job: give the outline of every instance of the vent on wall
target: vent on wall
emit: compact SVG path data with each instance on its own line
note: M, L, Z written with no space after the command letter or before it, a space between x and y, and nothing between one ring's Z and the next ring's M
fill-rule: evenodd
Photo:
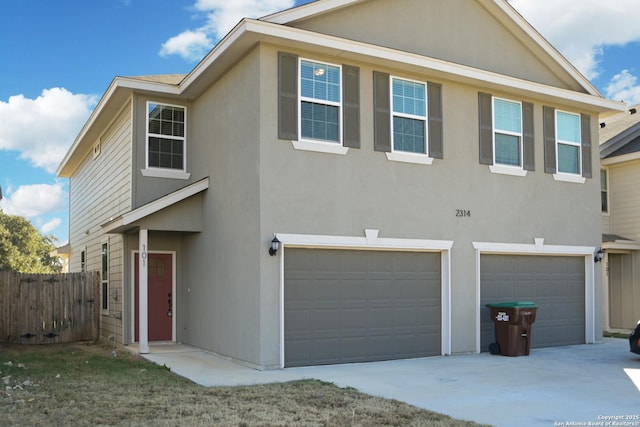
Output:
M100 155L101 151L101 143L99 142L95 144L93 148L93 159L95 159Z

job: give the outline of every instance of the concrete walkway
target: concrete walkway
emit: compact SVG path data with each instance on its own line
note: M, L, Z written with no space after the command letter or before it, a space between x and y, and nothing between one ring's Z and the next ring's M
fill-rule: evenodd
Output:
M174 372L204 386L227 386L289 381L313 378L333 383L341 387L349 386L368 394L394 399L457 418L500 426L618 425L640 426L640 356L629 352L627 339L605 339L602 344L573 346L532 350L530 356L513 357L493 356L488 353L381 362L283 369L274 371L259 371L244 367L201 350L179 345L152 348L152 353L143 356L155 363L168 366Z

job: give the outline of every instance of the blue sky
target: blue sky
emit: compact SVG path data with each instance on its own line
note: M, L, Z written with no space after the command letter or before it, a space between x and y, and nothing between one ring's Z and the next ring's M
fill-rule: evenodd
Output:
M7 213L26 217L45 234L54 234L62 244L68 240L68 180L56 177L55 171L61 159L107 87L115 76L188 73L215 43L244 16L258 17L310 1L308 0L76 0L18 0L4 3L0 20L0 159L0 185L4 197L0 202L0 208ZM634 104L640 103L640 25L640 11L635 0L510 0L511 4L588 78L606 97Z

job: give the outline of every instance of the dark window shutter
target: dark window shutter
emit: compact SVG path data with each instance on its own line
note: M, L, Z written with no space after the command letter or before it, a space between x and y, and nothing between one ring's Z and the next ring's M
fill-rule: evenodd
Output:
M585 114L581 114L581 129L582 161L582 176L586 178L592 178L592 158L591 137L591 133L590 116Z
M556 150L555 127L555 109L551 107L543 106L543 123L544 145L544 153L545 173L556 173L557 168L556 163Z
M442 88L441 84L429 83L427 84L428 92L428 128L429 136L428 140L429 146L429 156L433 158L443 159L443 122L442 99Z
M294 140L298 140L298 95L297 91L298 85L298 57L292 54L280 52L279 57L278 84L278 138L283 139Z
M533 110L534 108L532 103L524 102L522 103L523 115L523 169L530 171L535 171L535 160L534 123L534 114Z
M360 109L359 76L359 68L353 66L343 65L342 69L343 71L343 146L355 148L360 148Z
M492 115L492 95L484 93L478 93L479 111L479 160L480 164L493 165L493 130L492 126L493 122Z
M391 152L391 147L390 111L390 99L389 74L380 72L374 71L373 75L374 85L374 151Z

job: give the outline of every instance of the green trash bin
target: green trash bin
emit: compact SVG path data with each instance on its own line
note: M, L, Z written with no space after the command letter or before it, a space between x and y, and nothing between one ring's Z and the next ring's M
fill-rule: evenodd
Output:
M535 303L527 301L515 301L489 304L485 305L491 310L491 317L495 325L495 330L496 342L491 344L489 349L492 354L498 354L506 356L518 356L530 354L531 339L531 328L536 319L537 307Z

